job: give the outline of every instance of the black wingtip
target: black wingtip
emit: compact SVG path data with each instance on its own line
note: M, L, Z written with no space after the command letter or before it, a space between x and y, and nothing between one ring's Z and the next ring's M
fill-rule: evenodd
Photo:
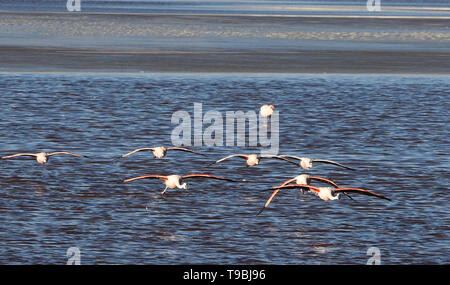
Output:
M261 214L265 209L266 207L265 206L261 208L256 215L257 216Z
M341 164L337 166L340 166L342 168L353 171L356 171L357 169L344 165Z

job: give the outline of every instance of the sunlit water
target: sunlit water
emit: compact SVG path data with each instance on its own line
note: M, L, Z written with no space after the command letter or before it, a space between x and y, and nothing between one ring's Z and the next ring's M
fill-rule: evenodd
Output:
M449 263L449 112L450 78L435 76L245 75L157 74L129 75L94 74L22 74L2 73L0 77L0 155L22 152L67 150L88 155L86 159L55 155L45 166L26 158L0 161L0 264L66 264L66 249L74 246L81 249L81 264L173 264L196 263L231 264L366 264L368 247L379 247L382 264ZM171 115L182 109L193 115L193 102L203 103L203 111L257 111L262 104L272 103L280 113L280 153L336 160L359 170L353 171L317 164L308 173L333 179L342 186L364 187L388 196L392 202L354 194L355 200L322 201L318 197L295 190L281 191L262 215L255 215L271 194L267 189L301 173L300 168L283 162L267 160L254 167L246 168L243 160L236 159L205 169L206 164L231 153L259 152L259 147L197 147L206 157L183 152L169 152L164 160L154 160L150 153L140 153L121 160L120 155L139 147L171 145ZM206 172L238 180L246 178L263 183L236 183L211 180L190 180L188 190L169 190L165 199L159 195L165 186L158 180L141 180L129 183L120 183L124 179L144 174L188 174Z

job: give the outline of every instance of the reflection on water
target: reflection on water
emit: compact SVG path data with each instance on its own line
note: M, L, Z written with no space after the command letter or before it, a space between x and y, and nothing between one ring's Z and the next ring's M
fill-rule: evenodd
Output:
M0 127L0 155L26 151L68 150L88 155L87 159L66 156L54 157L48 164L40 165L31 159L0 160L0 209L3 217L0 238L0 263L66 263L66 250L71 246L80 247L82 264L114 263L163 264L196 263L363 264L367 262L367 248L374 246L380 248L382 264L421 263L448 263L448 197L449 138L448 99L449 77L318 75L190 75L21 74L0 74L1 111ZM154 160L150 154L142 153L121 160L119 156L135 148L171 144L171 115L180 109L193 113L193 102L203 102L203 111L256 110L264 103L273 103L280 112L280 152L335 160L359 169L353 172L327 165L316 165L309 173L333 179L340 185L369 188L392 198L392 202L354 195L355 201L347 199L325 202L312 195L289 190L280 193L262 215L255 215L271 193L268 188L301 173L295 166L278 161L269 161L247 169L239 158L205 170L205 164L230 153L259 151L258 148L220 147L200 147L195 150L205 153L207 157L181 152L169 153L164 160ZM169 190L165 198L159 194L165 186L160 181L142 180L124 184L123 179L145 174L187 174L205 171L233 179L253 179L262 183L236 183L208 180L191 180L189 190Z

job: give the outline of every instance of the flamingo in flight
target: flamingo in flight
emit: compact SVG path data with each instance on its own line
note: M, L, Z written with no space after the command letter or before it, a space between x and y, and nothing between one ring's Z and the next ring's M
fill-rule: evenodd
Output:
M176 188L183 189L187 189L187 183L183 183L184 178L185 179L196 178L208 178L228 181L235 182L237 181L226 178L218 176L207 174L191 174L182 176L176 175L171 175L167 176L161 175L145 175L132 178L124 180L123 182L130 182L136 180L149 178L152 179L159 179L164 180L164 183L166 186L164 190L161 194L164 195L168 188L172 189Z
M335 165L349 170L356 170L352 168L344 165L340 163L334 161L321 159L313 159L309 158L301 157L290 155L278 155L281 157L286 158L290 158L299 160L300 164L300 166L304 169L308 170L309 169L313 166L313 163L323 163Z
M356 193L375 197L386 200L390 201L392 200L384 196L365 189L352 187L335 188L331 187L317 187L309 185L303 184L288 184L290 185L278 186L274 189L286 189L299 188L299 187L308 189L315 194L321 199L326 201L331 200L335 200L340 199L340 193Z
M280 188L277 187L281 187L287 185L292 182L295 181L296 184L303 185L310 185L312 179L313 180L314 180L330 184L331 185L336 188L340 188L339 187L336 183L331 180L322 177L316 176L311 176L307 174L301 174L291 179L289 179L282 183L280 186L276 187L272 194L269 198L265 204L259 211L257 214L258 215L260 214L266 209L280 189ZM303 192L304 188L300 188L303 194ZM347 195L350 199L352 199L351 197ZM345 192L342 193L346 194Z
M234 157L238 157L242 158L246 160L246 165L249 166L259 165L261 159L266 158L271 158L283 160L296 165L297 164L293 162L288 159L281 156L273 155L267 155L247 154L233 154L228 156L227 156L220 159L211 164L210 165L218 163Z
M79 157L88 157L86 156L69 152L62 151L60 152L56 152L48 153L44 152L36 153L20 153L12 155L4 156L3 155L2 159L8 159L17 157L22 156L34 156L39 164L43 164L47 163L50 157L50 156L57 155L69 155Z
M140 151L152 151L154 157L159 159L163 158L166 154L168 150L175 150L188 152L204 156L204 154L199 153L186 148L178 147L169 147L157 146L159 147L149 148L142 148L136 149L126 154L122 155L122 158L126 157Z
M268 104L264 105L260 108L260 116L264 118L270 118L273 113L274 107L275 109L274 105L266 105Z

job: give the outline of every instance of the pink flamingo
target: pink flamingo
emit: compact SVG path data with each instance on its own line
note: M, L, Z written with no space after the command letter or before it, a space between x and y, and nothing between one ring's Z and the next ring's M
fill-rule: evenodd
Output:
M337 188L339 188L339 186L334 182L328 179L322 177L316 176L311 176L307 174L301 174L291 179L289 179L282 183L279 187L285 186L294 181L296 181L296 184L305 185L309 185L311 182L311 180L314 180L327 183ZM269 198L265 204L259 211L257 215L261 214L269 205L275 196L279 191L280 189L276 187L272 194ZM302 194L304 188L301 188Z
M211 164L210 165L222 162L223 161L234 157L238 157L242 158L246 160L246 165L249 166L259 165L261 159L266 158L272 158L286 161L293 164L298 165L286 158L280 156L274 155L267 155L247 154L233 154L228 156L227 156L218 160Z
M44 152L36 153L20 153L12 155L4 156L3 155L2 159L8 159L17 157L22 156L34 156L39 164L43 164L47 163L50 157L50 156L63 154L68 155L79 157L88 157L86 156L69 152L61 151L63 152L56 152L48 153Z
M204 155L186 148L178 147L168 147L158 146L160 147L148 148L142 148L136 149L126 154L122 155L122 157L126 157L140 151L152 151L155 158L161 159L162 158L165 156L168 150L175 150L188 152L200 155Z
M279 189L306 188L317 195L321 199L326 201L331 200L335 200L340 199L340 193L354 193L361 194L369 196L372 196L390 201L392 200L384 196L365 189L352 187L335 188L331 187L315 187L310 185L302 184L290 184L288 185L278 186L272 189Z
M274 105L266 105L268 104L264 105L260 108L260 116L264 118L270 118L273 113L274 107L275 109Z
M155 179L159 179L164 180L164 184L167 186L161 194L164 195L168 188L172 189L176 188L183 189L187 189L187 184L182 182L184 179L197 178L208 178L227 181L236 182L236 181L222 177L217 176L208 174L191 174L182 176L176 175L171 175L167 176L161 175L145 175L124 180L123 182L130 182L135 180L148 178Z
M323 163L335 165L343 168L351 170L356 170L354 169L337 162L329 160L319 159L313 159L309 158L301 157L290 155L279 155L280 157L287 158L291 158L299 160L300 164L300 166L304 169L308 170L309 169L313 166L313 163Z

